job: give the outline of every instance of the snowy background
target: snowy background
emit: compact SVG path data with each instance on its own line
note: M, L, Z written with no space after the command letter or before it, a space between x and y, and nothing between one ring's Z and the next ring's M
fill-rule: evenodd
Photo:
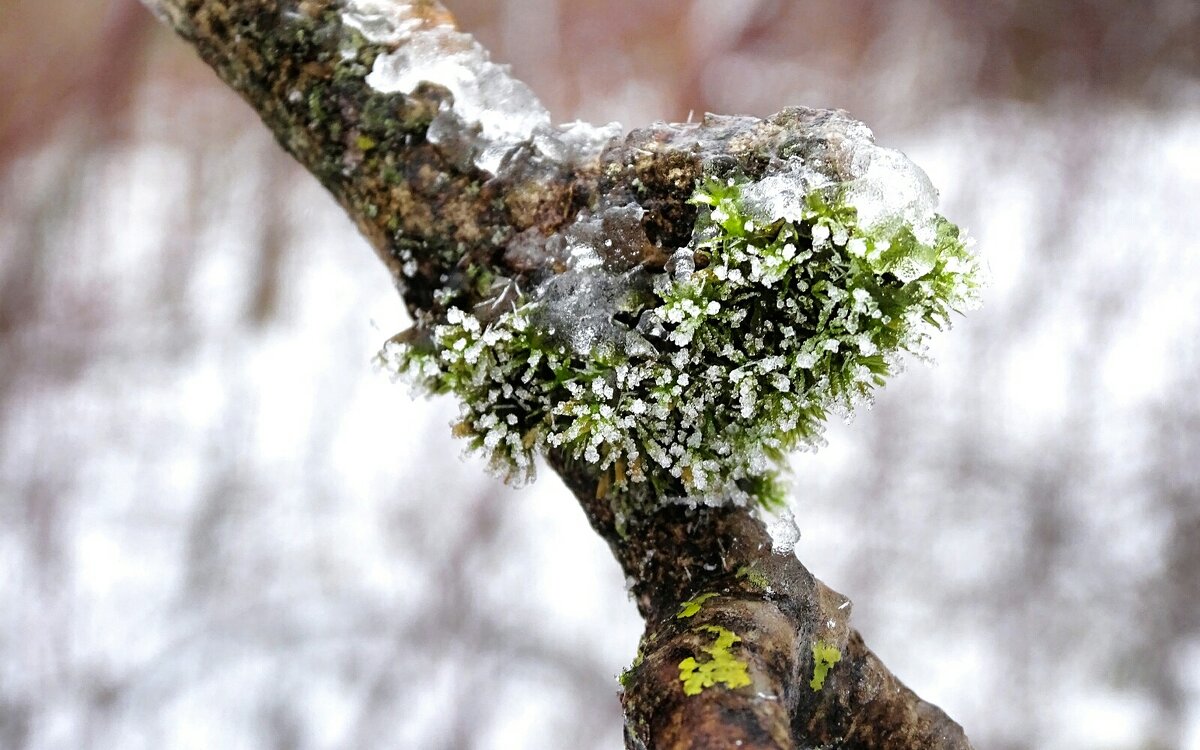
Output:
M616 565L553 476L519 492L496 483L450 439L451 401L416 401L369 366L379 343L408 323L384 270L328 196L284 156L246 107L132 1L2 0L0 17L0 748L15 750L490 748L620 748L615 676L631 659L641 627ZM913 688L961 722L981 750L1147 750L1200 748L1200 177L1200 7L1193 0L849 0L842 2L675 0L465 0L450 3L460 20L540 94L557 119L619 120L630 126L707 111L766 115L787 104L845 107L926 168L942 192L945 213L971 228L994 278L981 308L935 342L936 367L913 362L853 424L832 426L827 449L796 459L792 506L803 534L796 551L816 575L856 601L854 620L876 651Z

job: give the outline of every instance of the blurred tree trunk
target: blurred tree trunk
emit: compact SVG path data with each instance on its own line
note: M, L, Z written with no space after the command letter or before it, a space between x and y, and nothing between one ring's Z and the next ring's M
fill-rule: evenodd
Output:
M613 142L602 153L564 169L534 162L527 149L509 153L500 179L456 155L447 144L479 136L469 128L428 138L431 121L447 104L447 89L422 84L409 93L382 93L365 82L375 60L406 45L405 36L375 42L345 24L344 10L353 0L146 0L260 115L282 145L327 187L363 231L393 275L415 320L426 319L439 307L435 291L455 282L470 302L484 301L462 271L478 261L494 267L531 261L505 256L504 243L522 231L552 232L596 196L636 184L650 221L662 236L687 235L694 215L685 205L702 170L689 141L670 128L641 129ZM681 748L968 748L960 727L898 682L849 626L850 602L815 579L790 553L775 554L767 529L753 511L735 506L692 509L671 505L620 518L597 491L599 476L588 466L554 454L550 460L622 566L647 626L636 665L626 676L623 697L628 747ZM712 646L711 633L737 632L737 656L746 666L746 686L718 685L689 696L683 689L680 662ZM750 164L769 139L800 125L786 112L768 120L723 125L729 159ZM447 11L432 0L356 0L413 31L453 23ZM815 678L829 667L815 658L823 647L841 653L820 686ZM713 595L681 611L681 605L703 594Z

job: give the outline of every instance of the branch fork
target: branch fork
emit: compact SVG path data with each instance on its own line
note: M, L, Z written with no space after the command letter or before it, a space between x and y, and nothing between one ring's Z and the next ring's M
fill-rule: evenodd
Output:
M648 248L678 247L690 238L697 210L688 202L699 180L716 170L762 175L773 155L816 143L809 135L841 114L793 108L766 119L710 116L698 124L652 126L623 135L615 127L553 126L531 92L492 62L473 39L455 29L449 11L431 0L146 0L146 4L257 110L281 144L325 185L358 224L394 277L415 320L429 321L445 313L447 295L457 295L458 305L494 302L494 291L469 276L479 263L519 281L557 267L552 258L540 257L547 239L596 206L638 204ZM662 505L621 510L597 488L603 479L595 468L559 451L548 458L632 582L632 595L647 624L639 659L622 682L628 748L866 748L959 750L971 747L958 724L900 684L849 626L850 601L821 584L791 553L777 554L762 519L750 507ZM825 139L819 155L831 170L848 168L835 140ZM669 257L651 249L640 261L662 268Z

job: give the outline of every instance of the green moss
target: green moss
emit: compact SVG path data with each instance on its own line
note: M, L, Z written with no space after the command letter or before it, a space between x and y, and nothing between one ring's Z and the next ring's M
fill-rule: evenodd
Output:
M721 684L732 690L752 684L746 662L735 657L731 650L733 645L740 642L741 638L731 631L719 626L706 625L696 629L714 635L714 642L710 645L701 647L701 651L708 657L698 661L695 657L687 657L679 663L680 680L683 684L683 690L686 695L692 696L700 694L704 689Z
M757 589L764 590L769 589L769 582L765 575L752 565L743 565L736 570L735 577L739 580L745 580Z
M327 113L324 106L325 88L322 84L314 84L309 92L307 99L309 122L315 124L323 124L327 119Z
M424 338L425 346L400 346L390 353L394 365L432 392L455 392L465 408L458 431L507 478L531 479L535 452L556 449L595 467L598 497L635 490L658 500L686 498L698 502L754 502L766 506L782 504L785 493L779 470L790 450L818 444L828 413L846 413L884 383L903 351L921 352L930 331L947 326L954 309L975 295L977 264L954 225L939 216L933 244L920 243L909 225L864 230L839 187L820 188L807 195L800 217L764 221L742 204L742 183L727 181L702 184L692 198L699 211L691 249L698 268L689 274L664 274L622 314L658 329L650 343L636 352L596 350L584 357L570 347L562 332L544 328L539 307L555 302L520 296L504 300L503 313L486 322L454 308ZM471 279L479 289L483 271Z
M472 265L467 270L466 275L472 290L475 294L481 297L485 296L488 290L491 289L498 279L496 273L491 269L485 266L479 265Z
M627 669L623 670L618 677L618 681L622 688L627 689L634 673L644 660L643 648L640 643L633 662Z
M676 616L677 619L684 619L692 617L699 612L705 602L718 596L718 594L713 592L707 592L682 603Z
M840 650L822 640L817 640L812 645L812 652L814 660L814 673L813 678L810 682L810 686L814 692L822 690L828 673L833 666L841 660L841 654Z

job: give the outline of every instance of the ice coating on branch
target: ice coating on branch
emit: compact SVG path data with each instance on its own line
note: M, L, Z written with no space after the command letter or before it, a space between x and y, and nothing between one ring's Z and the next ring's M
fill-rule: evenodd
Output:
M412 2L398 2L394 0L347 0L343 20L346 25L356 30L369 42L380 44L397 44L408 38L411 33L422 25L422 19L413 12Z
M939 194L924 171L898 150L879 147L869 142L858 146L855 155L855 169L858 174L847 185L846 202L857 210L860 224L869 231L893 224L909 224L917 240L932 245L936 237L936 212Z
M541 126L535 127L533 143L542 154L554 161L569 165L579 164L598 157L603 148L612 140L623 134L620 123L612 122L602 126L597 126L581 121L574 122L552 127Z
M615 321L622 312L631 313L638 308L640 298L648 292L648 276L640 267L644 249L649 242L641 223L645 211L636 203L607 207L595 213L583 213L561 233L549 239L547 251L563 259L567 267L565 271L551 276L534 292L531 319L551 337L565 343L576 355L610 358L619 352L649 355L655 350L639 333Z
M422 81L444 86L455 97L450 112L468 126L478 124L485 151L510 147L530 139L537 126L550 126L549 114L528 86L512 77L507 67L491 63L486 52L468 35L444 28L418 31L410 35L395 52L379 56L366 80L371 87L383 93L412 93ZM491 172L500 161L494 152L486 157Z
M549 113L527 85L512 76L509 66L491 62L488 52L469 35L458 31L447 23L430 22L414 14L412 3L383 0L350 0L342 16L345 24L359 32L367 41L395 48L377 57L365 82L380 93L412 94L423 82L445 87L454 99L436 117L428 132L429 140L452 151L455 161L473 162L476 167L498 175L508 154L523 144L532 142L546 157L569 165L596 156L621 130L619 124L597 127L578 122L559 127L553 127Z
M802 210L804 197L815 189L832 185L841 188L843 201L856 210L859 225L866 231L875 232L908 227L920 242L930 246L936 241L938 193L925 172L898 150L878 146L869 127L839 111L810 111L811 124L792 147L788 156L770 168L765 176L745 189L743 195L747 208L767 218L795 221ZM925 274L931 267L918 262L909 272L907 281Z
M646 211L635 202L606 208L596 214L580 217L562 234L572 257L590 259L579 267L600 266L610 273L618 273L634 269L643 261L645 246L650 243L641 222Z
M791 555L802 536L791 510L784 508L777 512L775 519L766 526L772 541L772 552L781 555Z
M802 220L804 213L807 209L807 197L812 191L830 184L831 179L799 159L791 161L781 170L747 186L742 193L745 204L750 211L765 222L781 219L793 222Z

